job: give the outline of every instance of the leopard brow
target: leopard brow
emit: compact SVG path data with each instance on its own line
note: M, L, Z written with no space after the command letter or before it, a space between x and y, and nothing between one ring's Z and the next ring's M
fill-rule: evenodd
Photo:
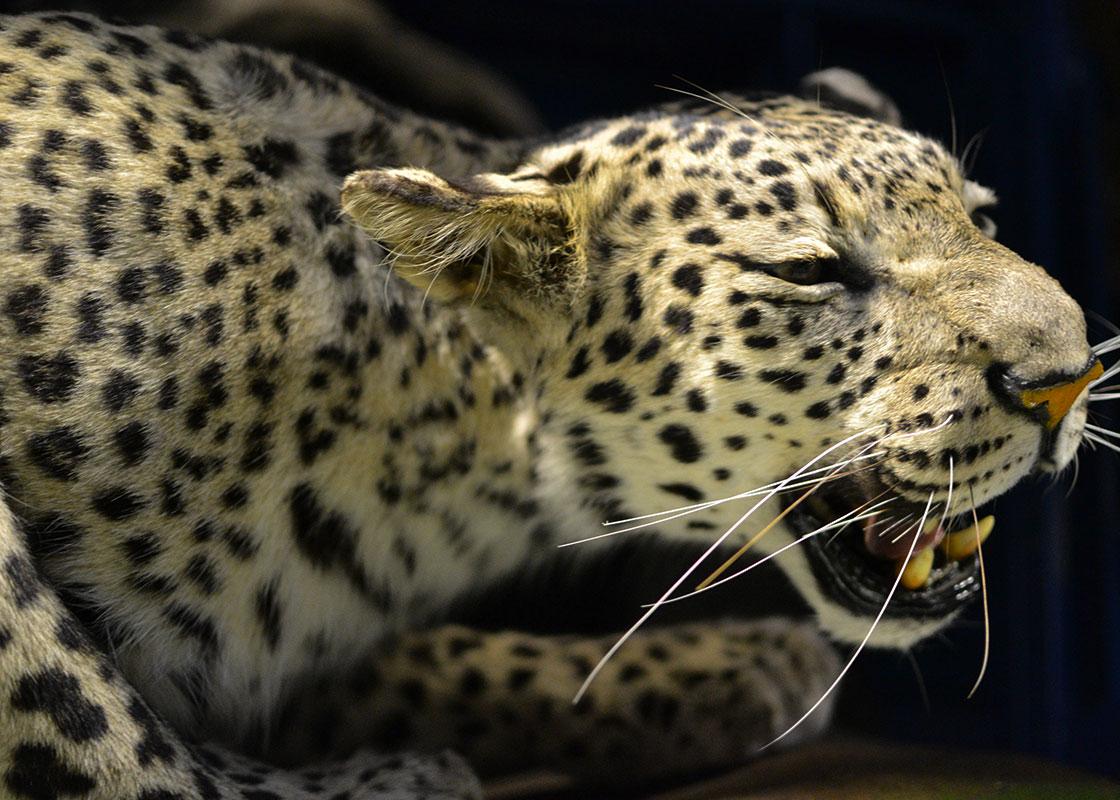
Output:
M772 262L762 261L757 260L738 252L734 253L717 252L713 255L720 260L736 264L744 272L769 270L787 266L803 265L820 262L837 262L842 260L838 257L817 257L809 256L802 258L795 258Z

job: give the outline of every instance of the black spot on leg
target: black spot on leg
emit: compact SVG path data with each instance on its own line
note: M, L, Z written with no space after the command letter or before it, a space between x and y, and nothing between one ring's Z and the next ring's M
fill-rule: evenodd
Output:
M68 481L76 480L78 467L87 459L90 448L79 433L74 428L66 426L58 426L42 433L34 434L28 438L27 453L32 463L48 476L59 480Z
M141 387L139 380L132 375L122 370L113 370L109 375L102 387L101 398L107 409L112 412L116 413L129 406L135 398Z
M135 515L148 504L141 496L124 487L115 487L96 493L92 500L93 509L104 518L111 521L122 521Z
M78 116L89 116L94 109L92 104L85 93L85 85L80 81L68 81L63 88L63 102L69 111Z
M47 714L64 737L72 742L84 742L99 739L105 735L109 728L105 712L101 706L91 702L85 697L78 678L55 666L33 673L24 675L19 681L11 697L11 708L27 713L40 712Z
M212 595L221 587L213 561L203 553L196 553L187 563L183 571L184 576L189 580L205 595Z
M463 672L460 679L459 688L459 693L464 697L477 697L487 690L487 681L485 675L480 671L472 667L467 667Z
M122 465L126 467L131 467L139 464L146 458L150 445L150 439L148 429L144 423L137 421L133 421L117 429L113 435L113 442L116 448Z
M140 219L141 227L145 232L159 234L163 229L163 209L166 203L166 198L154 189L141 189L137 194L137 201L141 208Z
M111 223L120 205L119 197L102 189L94 189L88 195L81 214L83 228L85 232L87 246L96 258L104 255L112 245L115 233Z
M210 618L202 615L196 610L177 602L171 602L164 608L163 615L183 636L197 641L206 652L215 653L219 648L218 635L213 622Z
M53 356L29 355L20 358L17 365L17 370L27 393L40 402L48 404L68 401L75 390L80 373L77 360L66 351L60 351Z
M124 131L126 136L133 151L137 153L149 152L155 147L150 137L144 130L141 122L135 119L126 119L124 125Z
M189 180L193 173L193 171L190 160L186 152L182 147L175 145L168 150L172 160L168 165L166 170L167 177L170 182L178 184Z
M34 800L46 800L85 795L97 788L96 780L65 761L52 745L26 742L22 742L11 751L10 766L4 776L5 785L18 797Z
M115 284L117 296L123 303L135 303L144 298L146 280L144 270L138 267L123 270L118 274Z
M28 284L15 289L9 293L3 310L12 322L16 333L25 336L35 335L42 332L45 326L44 317L47 311L48 295L44 288L36 284Z
M24 252L40 252L44 251L43 234L50 221L50 216L46 209L23 203L17 210L17 224L20 234L20 250Z
M86 139L81 146L81 153L86 169L92 172L104 171L112 168L112 163L103 144L95 139Z
M20 554L16 553L8 556L3 565L3 573L16 608L21 609L33 603L40 596L41 586L35 568L30 559Z
M167 764L173 763L176 752L158 720L140 698L134 697L129 704L128 715L139 727L144 736L135 745L137 760L141 767L145 767L153 761L157 759ZM200 796L209 797L204 790ZM146 800L142 794L137 800ZM153 800L165 800L158 796Z

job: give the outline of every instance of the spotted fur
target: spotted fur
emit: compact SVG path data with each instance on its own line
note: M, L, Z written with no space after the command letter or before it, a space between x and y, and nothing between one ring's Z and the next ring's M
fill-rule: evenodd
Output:
M1053 437L999 392L1080 369L1089 357L1081 311L1046 274L982 235L969 216L986 196L938 145L894 126L790 98L738 99L746 117L714 106L679 105L583 126L544 141L497 142L399 110L293 58L148 27L113 27L80 14L5 18L0 34L0 261L4 276L0 345L0 473L7 498L0 533L0 774L15 797L256 798L475 797L479 785L450 746L495 770L539 762L584 771L641 751L648 773L743 758L805 712L837 671L834 656L818 634L789 623L763 622L645 635L573 711L564 704L603 649L603 643L418 630L441 618L454 600L527 566L557 545L589 535L603 519L717 497L784 477L825 447L875 423L906 432L953 422L891 451L882 468L904 497L945 491L947 453L980 502L1002 492L1035 466L1058 469L1070 459L1084 416L1083 403ZM797 550L783 568L833 636L854 641L868 622L825 599ZM661 536L709 540L742 513L730 504L660 526ZM905 645L945 625L951 613L934 621L889 617L881 642ZM536 733L519 760L503 744ZM770 551L792 537L783 528L763 544ZM805 280L817 269L836 271L828 282Z

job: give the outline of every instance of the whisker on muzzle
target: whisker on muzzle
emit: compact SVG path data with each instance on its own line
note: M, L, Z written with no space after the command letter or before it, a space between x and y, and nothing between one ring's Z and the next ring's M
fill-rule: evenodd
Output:
M833 452L864 436L881 426L877 426L859 431L832 445L814 457L759 500L709 546L661 596L608 650L591 671L577 691L572 702L577 704L605 665L629 639L684 582L706 560L756 511L767 503L787 484L796 481L805 472Z
M981 580L984 624L984 643L982 661L978 675L966 698L971 699L980 685L986 673L990 651L990 621L987 588L986 575L981 545L982 541L980 533L975 501L971 485L969 489L972 516L976 533L976 549Z
M868 501L858 508L852 510L833 521L801 536L744 568L685 594L671 598L664 603L669 604L687 599L710 590L735 579L791 549L822 533L836 529L841 529L850 524L873 518L879 514L879 509L894 501L897 498L889 498L871 506L872 501ZM644 604L642 608L649 608L654 604Z
M760 752L767 749L786 737L804 722L828 698L851 668L873 634L886 611L902 580L903 571L899 571L879 611L864 637L848 661L834 680L817 701L795 722L781 734L760 748ZM922 516L915 527L915 532L906 558L907 562L913 554L926 520L933 504L934 493L931 492Z

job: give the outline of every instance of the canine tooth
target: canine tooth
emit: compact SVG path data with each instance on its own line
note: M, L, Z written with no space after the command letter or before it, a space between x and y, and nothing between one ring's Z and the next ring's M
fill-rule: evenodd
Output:
M926 548L912 556L908 562L902 568L901 585L908 590L918 590L928 582L934 560L934 553L933 548Z
M994 516L988 515L964 529L948 534L944 541L945 555L949 560L958 561L974 553L977 548L977 538L981 543L985 541L992 531L995 523ZM979 530L979 537L976 535Z
M926 535L933 533L940 524L940 519L935 516L925 522L922 529L922 533Z

